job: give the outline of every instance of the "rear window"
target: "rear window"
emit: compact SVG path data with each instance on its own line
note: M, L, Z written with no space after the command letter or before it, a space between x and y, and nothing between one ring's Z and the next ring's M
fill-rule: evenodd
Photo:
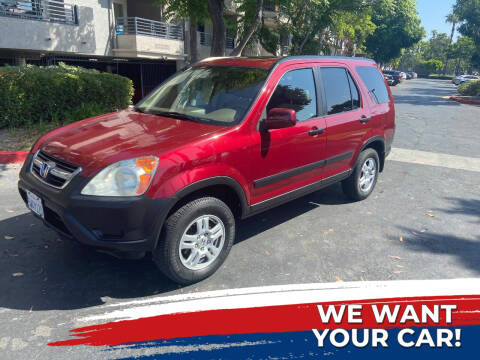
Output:
M367 87L374 100L379 104L388 103L390 99L389 98L388 91L385 85L385 81L379 70L373 67L359 66L361 67L356 67L357 72L360 76Z

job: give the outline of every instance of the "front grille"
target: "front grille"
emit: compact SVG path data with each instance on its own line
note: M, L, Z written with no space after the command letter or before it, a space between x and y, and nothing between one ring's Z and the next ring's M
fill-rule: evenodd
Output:
M63 189L70 181L73 177L81 171L81 168L77 166L51 156L43 151L39 150L35 154L32 160L31 167L31 171L34 176L42 182L59 189Z

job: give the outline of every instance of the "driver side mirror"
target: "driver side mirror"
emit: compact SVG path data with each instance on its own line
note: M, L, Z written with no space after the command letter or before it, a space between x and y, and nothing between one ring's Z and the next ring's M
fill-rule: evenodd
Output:
M295 126L297 121L296 117L296 113L293 109L283 108L272 108L268 113L266 118L263 122L263 130L277 129L291 127Z

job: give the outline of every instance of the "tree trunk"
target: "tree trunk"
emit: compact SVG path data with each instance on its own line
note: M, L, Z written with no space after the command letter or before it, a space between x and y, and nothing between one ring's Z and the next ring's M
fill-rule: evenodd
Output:
M252 24L241 40L238 44L232 51L230 55L233 56L240 56L251 37L260 25L261 23L262 18L263 0L257 0L257 7L256 16L253 23Z
M452 28L450 38L450 45L452 44L455 31L456 22L454 20L452 23ZM445 65L443 71L443 75L445 75L448 67L448 64L449 60L447 56L445 63Z
M452 43L455 31L456 22L454 20L452 23L452 27L450 39L450 44Z
M299 46L298 51L298 55L302 55L303 49L305 45L313 30L313 19L311 19L309 25L309 27L306 34L304 38Z
M210 56L225 56L226 33L226 29L223 17L223 0L208 0L208 10L212 21L213 33L211 51Z
M189 41L190 59L190 63L192 64L197 62L198 61L198 57L197 36L197 22L192 18L190 18L189 25L189 34L190 36Z

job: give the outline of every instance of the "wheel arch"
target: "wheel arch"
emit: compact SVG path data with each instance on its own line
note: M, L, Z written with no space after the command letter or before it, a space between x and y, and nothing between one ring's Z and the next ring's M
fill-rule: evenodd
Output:
M226 200L227 205L231 205L232 200L238 202L238 208L236 205L231 209L234 214L239 217L244 217L248 208L248 202L243 188L236 180L228 176L217 176L197 181L183 188L174 195L178 199L176 204L171 208L170 213L179 202L185 201L184 199L195 197L196 194L203 194L212 196L217 195L219 196L221 200ZM224 197L231 197L228 199Z
M385 139L384 137L380 135L376 135L366 140L362 145L356 156L355 162L355 164L360 153L364 150L368 148L372 148L377 151L377 153L379 157L380 163L380 167L379 171L382 172L384 168L385 160L385 152L386 148Z
M235 217L240 218L244 218L247 214L249 208L245 192L239 182L228 176L217 176L196 181L184 187L175 193L173 197L175 199L172 203L158 227L156 232L157 236L154 242L154 248L157 246L165 221L171 214L191 200L203 196L211 196L216 197L225 202L230 208Z

